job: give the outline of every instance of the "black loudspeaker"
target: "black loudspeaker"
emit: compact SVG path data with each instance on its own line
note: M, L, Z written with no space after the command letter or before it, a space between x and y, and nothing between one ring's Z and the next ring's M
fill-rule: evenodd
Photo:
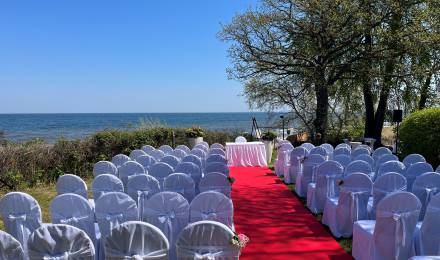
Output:
M393 122L398 123L402 122L403 112L402 110L393 110Z

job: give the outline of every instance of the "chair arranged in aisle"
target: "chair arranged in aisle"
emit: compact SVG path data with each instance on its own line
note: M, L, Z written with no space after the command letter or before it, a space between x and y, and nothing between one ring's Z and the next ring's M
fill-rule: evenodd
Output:
M152 151L156 149L152 146L150 145L145 145L143 146L142 146L141 150L142 150L148 154Z
M306 197L307 195L307 190L309 183L313 182L315 168L320 164L324 162L325 158L321 155L317 154L311 154L304 160L303 165L303 171L298 174L296 182L296 186L295 189L297 194L301 197Z
M430 201L433 196L440 192L440 174L432 172L429 173L425 173L417 177L413 184L412 189L412 193L416 195L419 199L421 201L422 205L420 216L420 220L424 219L426 207L428 206Z
M215 162L227 164L228 161L227 160L225 157L225 156L218 154L211 154L213 155L209 155L206 159L207 160L205 160L207 164L210 163L215 163Z
M142 165L134 161L130 161L123 164L119 169L119 177L121 180L124 186L124 190L127 190L128 177L136 175L147 174L147 173Z
M409 154L404 158L403 162L407 168L409 167L413 164L421 162L426 162L426 160L422 155L418 154Z
M148 154L153 157L156 161L160 161L166 154L162 151L160 150L153 150L148 153Z
M118 175L118 171L117 167L114 163L107 161L101 161L99 162L94 164L93 170L93 174L95 178L96 177L103 174L111 174L116 176ZM120 162L125 161L121 164L119 166L126 162L125 159L125 157L121 157L124 158L124 159L120 159L120 156L126 156L124 155L118 155L112 158L114 158L116 157L115 161L122 161ZM127 161L131 160L130 159L129 157Z
M148 171L151 166L157 162L152 156L145 154L147 155L143 155L136 158L136 162L137 162L143 166L146 171Z
M149 173L152 176L156 178L159 182L161 188L163 187L163 183L166 177L167 177L174 172L174 170L171 166L167 164L162 162L159 162L151 166Z
M413 164L406 170L405 174L406 180L407 178L408 191L412 191L412 186L416 178L421 175L428 172L433 172L433 168L429 163L425 163L422 162Z
M405 175L406 169L405 165L399 161L388 161L384 163L378 168L376 178L378 178L383 175L390 172L393 172L401 174L403 176Z
M188 146L184 145L179 145L174 149L177 150L181 150L185 152L187 154L189 154L191 150Z
M111 162L118 168L122 166L125 163L132 160L131 159L129 156L122 154L118 154L113 157ZM103 172L106 173L110 173L108 172ZM116 173L115 175L117 175Z
M225 148L222 144L216 143L215 143L211 145L210 148L211 149L212 149L216 148L225 150Z
M308 153L308 150L303 147L295 147L290 153L290 166L287 173L284 177L284 181L289 184L292 183L296 183L296 180L299 173L302 172L303 166L302 168L303 160L307 157Z
M352 161L350 156L348 155L341 154L339 155L334 156L333 160L336 161L341 164L344 168L348 166Z
M380 147L376 149L375 149L372 155L372 156L376 163L380 158L381 157L385 155L391 155L392 153L392 151L386 147Z
M161 162L166 163L175 169L180 163L180 159L173 155L167 155L163 157L160 161Z
M350 175L354 173L363 173L370 177L373 180L375 176L375 175L370 165L366 162L362 160L357 160L353 161L345 167L344 173L344 177L348 177Z
M370 155L371 154L369 149L364 147L357 147L356 149L352 150L351 155L352 159L353 159L357 157L362 154Z
M94 201L96 201L103 195L110 192L124 192L124 188L123 184L121 180L115 176L110 174L103 174L94 178L93 183L92 181L92 186Z
M175 192L181 194L188 202L192 201L196 193L194 180L188 175L184 173L174 173L165 178L163 186L163 190L166 191Z
M164 152L165 155L172 155L174 151L174 150L171 146L167 145L163 145L161 146L157 149L163 152Z
M247 141L247 139L246 138L242 136L238 136L237 138L236 136L235 143L246 143Z
M132 151L131 152L129 156L132 159L130 160L135 160L139 157L144 155L148 155L147 154L145 151L138 149L136 149Z
M0 230L0 259L4 259L6 260L10 259L17 260L25 260L25 254L21 245L19 241L17 240L11 235L5 232Z
M414 242L416 254L421 256L438 255L440 251L440 194L435 194L431 199L425 211L423 221L417 224L414 238Z
M180 159L181 160L186 156L188 155L185 151L180 149L177 149L173 151L172 155Z
M229 169L227 165L223 163L210 163L206 165L204 170L204 174L210 173L212 172L216 172L224 174L225 176L229 176Z
M215 191L219 192L223 194L229 198L231 198L231 185L227 178L224 174L213 172L215 173L209 173L204 176L201 180L199 186L199 188L200 192L211 191Z
M233 204L231 200L223 194L215 191L207 191L202 193L201 193L194 198L190 205L190 222L195 222L203 220L209 220L221 222L233 230Z
M56 184L57 194L60 195L68 193L72 193L77 194L85 198L86 200L88 197L87 188L87 184L78 176L70 174L66 174L59 177Z
M338 147L340 148L336 148L333 153L334 156L343 155L351 156L351 147L350 149L345 147Z
M181 165L182 164L186 162L188 162L193 163L199 167L199 169L202 169L203 167L202 160L198 156L191 154L190 154L186 156L182 159Z
M364 154L362 154L360 155L355 158L354 157L354 161L357 161L358 160L367 162L370 166L373 171L375 168L375 162L372 156Z
M139 214L141 217L143 208L140 206L147 200L155 194L161 191L160 183L157 179L152 176L148 175L137 175L131 176L128 180L127 191L126 193L135 201L138 206Z

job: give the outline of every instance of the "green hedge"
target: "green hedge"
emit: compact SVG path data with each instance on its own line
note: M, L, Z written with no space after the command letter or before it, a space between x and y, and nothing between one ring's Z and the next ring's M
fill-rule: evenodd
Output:
M138 149L144 145L151 145L155 147L165 144L172 145L173 141L173 132L176 145L183 144L188 145L185 133L185 129L175 129L163 127L153 127L153 128L133 130L134 131L112 130L102 131L82 140L72 140L60 139L54 144L48 144L40 140L32 141L24 143L11 143L7 142L0 146L0 188L6 188L12 190L34 185L40 182L51 182L56 181L59 176L65 173L72 173L84 178L88 178L92 177L93 164L101 160L110 160L114 155L122 153L128 155L133 149ZM233 140L235 134L226 132L205 131L205 135L204 140L210 143L223 143Z
M413 153L418 153L423 155L428 162L432 164L434 168L440 164L440 108L431 108L418 111L406 117L401 126L400 129L401 151L403 156Z

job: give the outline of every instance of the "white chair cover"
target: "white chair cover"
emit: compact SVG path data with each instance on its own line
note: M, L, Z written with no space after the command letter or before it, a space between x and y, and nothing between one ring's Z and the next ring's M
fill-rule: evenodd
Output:
M160 161L166 154L163 151L159 150L152 150L154 151L150 151L148 154L153 157L156 161Z
M135 160L140 156L146 155L148 154L144 151L139 149L136 149L132 151L129 156L132 159L130 160Z
M353 173L363 173L367 175L373 180L374 178L374 173L371 167L367 162L360 160L357 160L353 161L345 168L344 175L346 177Z
M111 162L118 168L122 166L125 162L131 161L131 158L126 155L122 154L118 154L113 157ZM106 170L104 173L108 173ZM116 173L115 175L117 175Z
M161 191L159 181L152 176L146 175L137 175L133 176L130 176L128 180L127 191L128 195L137 203L140 217L142 214L144 201L148 200L152 196L157 193Z
M371 146L364 144L360 144L356 149L358 148L367 149L368 149L371 155L373 152L373 148Z
M201 144L197 144L192 150L192 151L196 149L199 149L205 152L206 154L209 150L209 147L204 146L206 145Z
M302 170L302 163L305 158L308 154L308 151L303 147L295 147L290 153L290 165L288 173L283 177L285 177L284 181L289 184L292 183L296 183L296 179L298 174L303 171Z
M378 171L376 177L377 178L387 173L391 172L395 172L400 174L405 175L405 173L406 169L404 164L398 161L389 161L387 162L382 164L378 169Z
M233 231L229 228L221 223L210 221L201 221L189 225L183 229L178 238L176 243L177 253L177 259L182 260L207 259L230 260L239 260L240 248L231 244L231 242L234 237Z
M111 162L107 161L101 161L97 163L95 163L93 169L93 173L94 177L98 176L102 174L111 174L116 176L118 175L118 171L116 165ZM115 161L119 160L119 159L115 159ZM120 157L117 158L121 157L119 155L116 155ZM120 155L122 156L126 156L124 155ZM116 157L115 155L114 159Z
M370 150L366 148L362 147L359 147L357 148L353 150L352 149L351 155L352 159L353 159L362 154L365 154L370 155Z
M141 149L148 154L152 151L156 149L152 146L150 145L143 145Z
M287 163L289 155L292 150L290 147L286 146L281 146L277 153L277 158L274 165L275 167L275 172L278 177L281 176L283 176L285 173L285 169L288 164L291 162Z
M429 173L425 173L417 177L413 184L411 191L416 195L421 202L422 206L420 214L420 220L423 220L425 213L426 208L430 201L433 196L440 192L440 174L433 172Z
M92 241L85 232L75 227L69 225L53 224L45 224L33 232L29 238L28 244L29 250L29 258L32 260L40 259L49 260L68 260L72 259L79 260L93 260L95 257L95 249Z
M121 180L115 176L110 174L103 174L101 175L100 175L94 179L92 185L94 201L97 201L100 197L106 193L111 192L124 192L124 188L123 184Z
M314 173L315 169L317 166L325 161L324 157L318 154L312 154L305 158L303 162L303 171L298 174L296 182L296 193L301 197L306 197L307 195L307 190L309 183L314 182Z
M377 162L381 156L382 157L384 155L391 155L392 153L392 151L386 147L380 147L376 149L375 149L372 155L373 159Z
M190 155L194 155L198 157L199 159L204 160L207 155L207 154L204 150L200 149L193 149L192 151L191 149Z
M227 165L223 163L210 163L205 166L204 173L205 174L213 172L221 173L227 176L229 176L229 169Z
M349 144L345 143L341 143L337 145L335 149L344 148L346 148L350 150L351 152L351 146Z
M421 162L426 162L426 160L422 155L418 154L409 154L411 155L407 155L404 159L403 162L407 168L413 164Z
M136 260L146 259L169 260L169 243L163 233L156 227L150 224L137 221L130 221L117 226L107 238L105 244L105 254L107 260L127 260L131 259Z
M51 203L50 208L51 219L53 224L61 224L70 225L80 229L85 232L92 241L96 249L98 236L96 236L95 223L95 215L93 209L86 199L76 194L64 194L56 197L54 199Z
M351 156L351 149L344 147L339 147L341 148L336 148L333 153L334 156L343 155Z
M312 149L316 147L312 144L310 143L304 143L300 146L305 148L309 151Z
M163 183L166 177L167 177L174 172L174 170L171 166L167 164L162 162L159 162L150 167L150 169L149 174L154 177L158 180L161 188L163 187Z
M146 171L148 171L151 166L157 162L152 156L148 155L143 155L136 158L136 162L137 162L143 166Z
M66 174L59 177L56 186L58 196L59 195L68 193L72 193L77 194L87 199L88 198L87 187L86 183L79 177L75 175L70 174Z
M232 229L234 225L233 224L233 205L231 199L230 199L221 193L214 191L207 191L202 193L201 193L194 198L190 205L190 222L195 222L203 220L210 220L220 222Z
M371 259L377 260L382 259L390 259L405 260L414 255L413 238L421 206L420 202L415 195L407 192L397 192L386 197L378 205L377 210L376 221L363 220L356 222L353 228L353 257L358 260Z
M182 159L182 163L186 162L190 162L196 164L201 170L203 166L202 164L202 160L198 156L191 154L190 154L186 156Z
M163 186L163 190L166 191L175 192L181 194L188 202L192 201L195 195L195 184L193 179L188 175L184 173L174 173L165 178Z
M119 177L123 183L124 187L124 190L127 190L127 185L129 176L139 175L143 174L147 174L147 173L142 165L134 161L130 161L123 164L119 169Z
M315 147L310 150L309 154L312 155L316 154L320 155L324 157L328 156L327 150L322 147L318 146L319 147Z
M440 251L440 194L435 194L431 199L429 203L424 216L423 221L418 223L415 234L414 241L416 253L418 255L438 255Z
M440 260L440 256L414 256L410 258L408 259L410 260Z
M351 237L353 232L352 228L354 223L359 220L364 220L368 219L368 213L367 208L369 197L371 193L373 184L368 175L361 173L353 173L347 177L346 177L341 187L340 193L338 198L328 198L326 202L322 222L324 224L329 226L332 233L335 237Z
M216 143L215 143L211 145L210 148L211 149L216 148L225 150L225 148L222 144Z
M0 201L0 211L6 231L20 242L26 255L28 251L27 248L27 241L31 233L36 229L40 227L42 222L41 217L41 209L36 200L31 196L25 193L17 192L10 192L3 197Z
M383 164L389 161L399 161L398 157L396 155L392 154L388 154L381 156L379 159L375 160L375 169L378 170L382 164Z
M166 163L175 169L180 163L180 159L175 156L171 155L167 155L163 157L160 162Z
M247 141L247 139L246 138L242 136L238 136L237 138L236 136L235 143L246 143Z
M370 219L374 219L376 215L376 208L379 202L388 195L392 193L403 191L407 191L407 183L405 177L400 174L396 173L387 173L377 178L373 185L373 194L372 201L369 201Z
M208 156L211 155L222 155L222 156L226 157L226 155L225 150L217 148L214 148L210 150L209 149Z
M206 163L210 163L217 162L225 164L227 164L228 161L227 160L225 157L225 156L218 154L211 154L213 155L209 155L206 159Z
M440 173L440 165L439 165L436 170L437 173Z
M180 149L176 149L175 151L174 149L173 155L181 160L186 156L188 155L185 151Z
M170 242L170 251L171 259L175 259L175 244L178 235L182 229L186 227L189 221L189 210L190 206L187 200L179 194L174 192L162 192L156 194L143 204L144 210L142 220L159 228Z
M367 162L370 166L373 171L375 168L375 162L372 156L364 154L362 154L353 159L355 160L353 161L355 161L359 160Z
M0 230L0 259L9 260L9 259L14 260L25 260L25 255L21 245L19 241L17 240L11 235L5 232Z
M417 177L425 173L429 172L433 172L433 168L429 163L425 163L421 162L422 163L416 163L410 166L406 171L405 176L407 180L407 185L409 190L411 191L411 190L413 183Z
M134 200L128 195L124 193L116 192L112 192L103 195L100 199L96 201L95 210L96 218L101 234L101 238L104 238L110 234L111 230L120 224L129 221L133 221L138 219L138 209ZM101 254L100 257L101 260Z
M200 192L211 191L215 191L219 192L223 194L229 198L231 198L231 185L226 176L220 173L208 173L202 178L200 182L199 187Z
M194 163L190 162L184 162L180 164L179 164L176 169L175 171L177 172L184 173L188 175L193 179L196 186L196 191L201 178L202 178L202 174L201 169L199 166Z
M183 150L186 154L188 154L192 151L191 150L188 146L184 145L178 145L175 149L179 150Z
M163 145L161 146L157 149L163 152L167 155L169 155L173 154L174 149L171 146L167 145Z
M352 161L350 156L346 155L341 155L343 154L334 156L333 160L339 162L344 168L348 166L351 162Z
M336 190L336 181L343 179L343 167L338 162L334 161L325 161L316 167L316 182L310 183L308 187L307 194L307 206L314 214L321 213L324 209L325 204L327 198L335 197L338 193Z
M325 143L319 146L323 147L326 150L327 154L327 156L329 156L331 160L333 158L334 148L331 144Z

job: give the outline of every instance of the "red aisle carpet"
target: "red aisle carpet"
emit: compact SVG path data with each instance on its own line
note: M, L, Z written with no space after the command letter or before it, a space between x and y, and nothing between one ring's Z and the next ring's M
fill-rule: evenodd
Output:
M235 214L234 221L237 232L245 234L250 238L250 242L242 253L241 259L263 259L267 260L284 259L351 259L351 256L346 253L332 237L280 180L266 168L250 167L231 167L231 174L236 180L233 186L233 196Z

